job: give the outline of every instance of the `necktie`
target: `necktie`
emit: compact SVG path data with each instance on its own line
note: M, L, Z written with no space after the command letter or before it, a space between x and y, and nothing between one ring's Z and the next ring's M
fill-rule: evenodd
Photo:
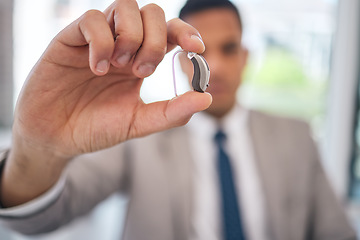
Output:
M224 143L226 139L226 136L221 130L216 133L215 137L215 141L217 145L218 149L218 161L217 163L220 186L221 200L222 204L223 230L224 240L245 240L245 236L241 220L240 212L237 195L233 178L233 174L231 166L230 160L224 149Z

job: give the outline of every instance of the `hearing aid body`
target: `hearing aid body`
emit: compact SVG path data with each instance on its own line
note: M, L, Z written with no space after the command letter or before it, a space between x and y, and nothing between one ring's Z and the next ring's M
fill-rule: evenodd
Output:
M194 72L192 80L192 86L194 90L203 93L209 85L210 71L209 67L204 57L202 57L202 56L192 52L188 52L187 56L191 61L192 63L194 68ZM178 96L177 93L176 85L175 68L174 64L175 62L175 57L178 53L185 52L182 50L176 51L173 57L173 79L175 95Z
M209 85L210 70L208 65L206 61L203 56L197 54L192 52L188 52L188 58L192 61L194 69L194 74L192 80L192 85L195 91L201 92L205 92L206 89Z

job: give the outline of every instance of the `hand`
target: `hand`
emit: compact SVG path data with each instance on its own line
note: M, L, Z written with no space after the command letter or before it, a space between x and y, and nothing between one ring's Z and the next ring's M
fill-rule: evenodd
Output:
M58 34L49 46L28 77L17 104L13 129L14 141L21 142L21 145L38 152L50 152L59 158L68 159L75 155L110 147L131 138L143 136L158 131L185 124L195 112L206 109L211 103L211 95L190 92L169 101L144 104L140 98L139 93L143 78L152 74L167 52L179 44L184 50L202 53L204 46L196 29L178 19L172 20L166 23L163 9L153 4L148 5L139 10L135 0L117 0L104 13L93 10L86 13Z
M2 174L0 190L0 199L3 206L7 207L19 205L33 199L49 189L58 179L62 171L71 158L77 155L110 147L131 138L139 137L158 131L185 124L194 113L206 109L211 103L211 96L205 93L190 92L171 100L144 105L139 95L140 88L144 77L151 75L166 53L179 44L184 50L202 53L204 46L196 29L177 19L166 22L162 9L154 4L148 5L139 10L135 0L116 0L104 13L97 11L89 11L62 31L56 36L29 75L17 102L13 127L13 144Z

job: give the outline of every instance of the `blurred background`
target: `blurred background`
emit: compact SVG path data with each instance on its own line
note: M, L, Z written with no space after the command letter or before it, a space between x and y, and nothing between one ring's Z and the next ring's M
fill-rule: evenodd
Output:
M359 147L360 141L359 112L360 108L359 95L360 67L359 69L360 45L360 0L233 0L239 6L245 25L243 44L250 50L250 57L243 84L238 96L240 101L246 106L272 113L304 119L310 123L314 131L314 138L318 142L324 165L333 186L339 198L347 208L349 217L360 234L360 164ZM104 10L113 1L107 0L0 0L0 148L8 146L11 140L10 130L15 102L27 75L50 41L60 30L87 10L94 9ZM125 211L126 200L116 194L100 205L90 214L51 234L29 238L0 229L0 239L18 240L35 239L89 239L98 239L107 240L120 239ZM172 80L171 52L164 60L153 75L145 80L141 92L144 102L150 102L172 98L174 94ZM165 10L167 20L176 17L185 0L170 1L166 0L138 0L139 7L154 2ZM180 67L176 66L177 83L181 93L188 89L185 78L180 71Z

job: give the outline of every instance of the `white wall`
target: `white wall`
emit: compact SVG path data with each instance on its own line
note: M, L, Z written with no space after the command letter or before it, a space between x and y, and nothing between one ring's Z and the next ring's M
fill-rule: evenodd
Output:
M337 193L341 198L345 198L347 193L349 168L351 156L351 152L353 129L354 113L358 83L359 65L359 40L360 0L339 0L338 16L337 31L335 36L332 63L330 90L328 98L327 131L323 155L327 160L325 163L332 182Z

